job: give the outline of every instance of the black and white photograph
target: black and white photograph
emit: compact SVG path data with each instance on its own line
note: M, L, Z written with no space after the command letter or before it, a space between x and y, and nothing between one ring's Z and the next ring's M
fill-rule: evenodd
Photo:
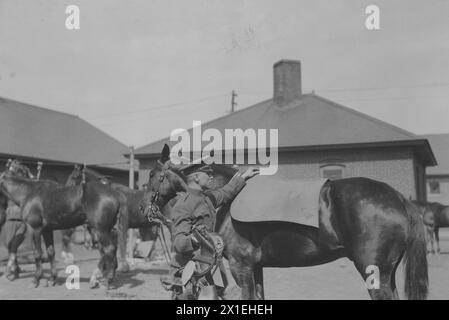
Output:
M178 300L171 314L207 317L222 315L276 315L276 300L448 300L449 290L449 1L443 0L257 0L0 0L0 300ZM190 305L187 300L220 300L222 308L212 308L207 303ZM261 300L243 305L235 300Z

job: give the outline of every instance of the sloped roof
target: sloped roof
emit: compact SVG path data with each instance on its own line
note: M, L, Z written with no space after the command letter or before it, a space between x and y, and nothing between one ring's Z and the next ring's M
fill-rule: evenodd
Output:
M126 165L115 163L124 163L128 160L122 155L128 151L126 146L77 116L34 106L24 103L3 98L0 98L0 154L18 157L33 158L44 160L73 163L84 163L92 165L96 164L101 167L108 167L118 169L127 169Z
M426 135L422 135L422 137L428 139L430 143L432 149L435 154L438 164L436 167L427 168L426 173L428 175L449 175L449 134L428 134Z
M366 144L381 142L409 142L419 140L423 145L423 139L414 134L349 108L343 106L314 94L304 94L301 98L291 103L287 106L278 107L271 99L203 124L201 129L214 128L224 133L224 129L248 128L259 129L278 129L278 140L279 148L288 148L331 145ZM165 138L137 149L135 153L138 157L146 155L160 154L164 143L173 145L177 142L169 142L169 138ZM432 165L433 156L430 149L427 162ZM205 141L204 145L209 144Z

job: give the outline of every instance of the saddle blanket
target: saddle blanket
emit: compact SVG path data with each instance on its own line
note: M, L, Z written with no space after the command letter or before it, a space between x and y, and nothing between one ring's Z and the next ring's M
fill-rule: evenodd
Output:
M303 180L283 180L269 176L256 176L248 181L244 189L240 192L231 205L231 215L233 219L244 222L253 222L276 221L290 222L315 227L319 227L319 197L320 191L327 179Z

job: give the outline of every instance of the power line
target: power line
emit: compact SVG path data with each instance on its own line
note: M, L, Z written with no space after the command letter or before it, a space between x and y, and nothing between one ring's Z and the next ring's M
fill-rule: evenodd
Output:
M86 118L91 120L111 118L124 115L140 113L152 111L162 109L167 109L176 107L185 106L193 103L197 103L201 102L208 101L221 97L227 96L227 94L221 94L219 95L211 96L198 99L189 101L179 102L171 104L156 106L158 107L147 108L143 108L130 111L117 113L109 114L105 116L90 117L86 117Z
M317 90L315 91L330 92L348 92L369 91L385 90L394 89L399 89L416 88L420 88L441 87L445 87L449 86L449 83L435 83L433 84L426 84L406 85L402 86L386 87L371 87L352 88L347 88L325 89Z
M227 94L218 94L220 95L209 96L193 100L180 102L152 107L138 109L130 111L114 113L100 116L90 117L86 117L86 119L92 120L113 118L127 115L147 112L164 109L169 109L184 106L191 104L213 100L217 98L227 96ZM374 91L396 89L419 88L444 87L448 87L449 83L428 83L426 84L419 84L399 86L389 87L371 87L349 88L319 89L314 91L321 92L327 92L331 93L344 92L353 92ZM364 101L387 100L404 100L416 98L445 98L443 97L430 97L398 97L392 98L384 97L380 97L364 99L349 99L352 101ZM247 92L240 92L244 95L267 95L272 93L264 92ZM232 95L231 110L235 110L236 103L234 98L238 95L233 91Z
M396 89L419 88L445 87L449 87L449 83L429 83L425 84L419 84L399 86L373 87L348 88L342 88L320 89L316 89L312 91L319 92L349 92L370 91L374 91L385 90ZM271 94L271 92L253 91L245 91L240 94L249 95L264 95Z
M397 100L404 100L423 99L449 99L449 96L410 96L406 97L384 97L366 98L342 99L340 100L349 101L383 101L388 100L392 101Z

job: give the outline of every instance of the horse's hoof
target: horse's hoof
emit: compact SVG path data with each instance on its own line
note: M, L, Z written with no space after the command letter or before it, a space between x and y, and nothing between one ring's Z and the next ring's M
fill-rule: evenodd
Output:
M108 284L104 284L104 283L100 285L101 290L106 291L106 292L112 289L110 285Z
M32 282L32 284L34 287L35 288L39 287L40 282L41 281L37 279L33 279Z
M96 289L100 287L100 282L97 280L90 280L89 285L90 289Z
M130 271L130 265L129 267L128 263L124 263L122 264L118 267L117 271L122 273L126 273Z
M53 287L57 284L57 283L56 279L51 279L49 280L48 281L48 286Z
M5 278L10 281L13 281L17 279L18 277L18 275L14 273L8 273L10 274L5 274Z

